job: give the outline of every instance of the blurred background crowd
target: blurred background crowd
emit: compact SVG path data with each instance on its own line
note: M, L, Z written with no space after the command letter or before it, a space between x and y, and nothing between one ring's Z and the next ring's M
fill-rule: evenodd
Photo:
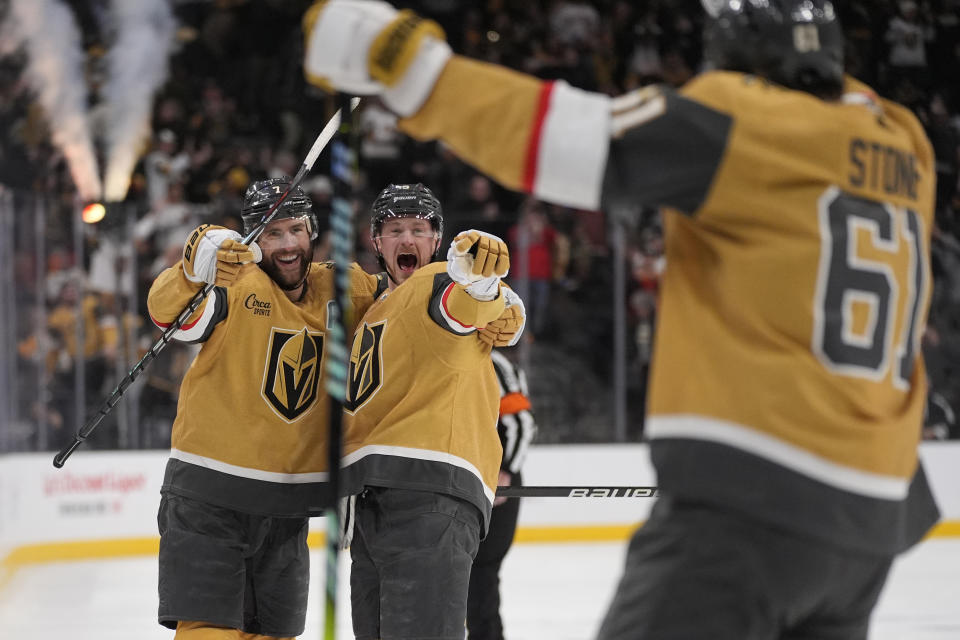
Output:
M156 274L178 260L187 232L203 221L239 229L242 194L250 181L295 173L314 138L332 113L332 99L303 81L301 19L308 0L172 0L178 30L167 78L154 99L151 139L135 169L126 201L110 204L104 221L88 225L79 220L81 206L60 153L50 143L49 123L22 79L23 57L15 52L0 58L0 125L5 133L0 150L0 286L0 399L0 452L61 448L160 335L146 314L145 295ZM658 212L643 210L629 226L607 211L584 211L555 206L505 190L460 161L440 144L414 142L396 131L395 118L373 100L361 105L360 181L356 193L357 260L369 271L377 271L367 232L368 209L376 193L389 182L423 182L441 198L448 236L467 228L481 228L508 239L514 260L508 281L523 295L528 313L527 334L516 355L527 370L542 442L604 442L642 439L644 392L656 321L658 282L665 265ZM835 3L848 36L847 70L883 94L912 108L924 125L936 151L938 182L936 227L933 231L934 296L923 344L932 385L924 436L934 440L960 437L952 410L960 405L960 226L960 0L852 0ZM423 0L401 3L441 23L455 51L611 95L655 82L679 86L701 70L701 0L486 0ZM88 442L98 448L167 448L180 380L194 353L193 347L171 344L137 381ZM67 1L81 27L92 113L96 114L107 30L102 23L106 0ZM332 192L324 153L305 183L324 228ZM318 261L330 255L325 228L314 250Z

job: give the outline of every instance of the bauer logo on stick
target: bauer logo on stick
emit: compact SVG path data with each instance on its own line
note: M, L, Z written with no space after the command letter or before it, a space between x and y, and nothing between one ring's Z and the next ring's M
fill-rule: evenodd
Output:
M649 497L657 497L657 492L656 488L650 487L638 487L630 488L608 487L590 488L585 487L581 488L572 488L568 497L593 498L605 498L622 497L626 498Z

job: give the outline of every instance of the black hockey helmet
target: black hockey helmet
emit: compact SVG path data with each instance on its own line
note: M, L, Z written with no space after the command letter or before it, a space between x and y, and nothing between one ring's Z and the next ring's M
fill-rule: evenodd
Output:
M443 233L443 221L441 204L431 190L421 183L414 184L390 184L381 191L372 205L370 233L372 239L377 237L384 221L389 218L412 217L428 220L439 238Z
M437 238L432 260L436 260L443 232L443 221L441 204L431 190L421 183L414 184L390 184L382 190L373 203L371 210L370 236L375 248L377 260L380 266L393 280L376 240L380 233L384 221L390 218L399 218L410 217L428 220Z
M288 189L292 181L289 177L282 177L253 182L249 186L245 193L241 214L243 221L245 237L253 230L263 217ZM281 205L271 221L287 218L306 218L310 233L311 240L317 239L318 231L318 221L312 209L312 201L299 186L289 194Z
M786 87L805 91L823 98L836 98L842 93L844 62L844 38L836 11L831 0L701 0L708 15L704 30L704 58L709 68L756 74Z

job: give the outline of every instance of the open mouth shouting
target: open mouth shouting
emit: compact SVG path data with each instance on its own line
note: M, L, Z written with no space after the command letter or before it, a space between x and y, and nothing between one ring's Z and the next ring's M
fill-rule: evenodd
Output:
M415 254L409 253L400 253L397 257L397 265L401 273L408 276L414 272L418 267L419 260Z
M388 273L391 289L412 276L416 270L430 263L431 257L436 250L439 239L429 220L408 216L388 218L379 230L373 228L371 236L379 253L378 257L382 262Z

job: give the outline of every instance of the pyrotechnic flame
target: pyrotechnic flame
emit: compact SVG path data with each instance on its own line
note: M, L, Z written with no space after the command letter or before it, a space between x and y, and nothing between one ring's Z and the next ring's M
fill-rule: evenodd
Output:
M150 136L150 119L154 93L164 80L167 72L169 51L171 47L175 28L175 22L167 0L113 0L111 5L117 39L109 49L107 78L103 95L108 111L105 130L106 144L105 201L121 201L126 197L133 169Z
M84 73L84 55L79 32L71 12L65 5L53 0L12 0L10 7L10 23L5 26L3 35L5 40L4 50L24 47L26 54L25 77L47 114L53 143L64 155L72 178L81 197L86 201L100 199L102 188L87 115L87 92Z
M97 202L86 205L83 209L81 216L83 222L90 224L94 224L101 221L104 217L106 213L104 205L98 202Z

